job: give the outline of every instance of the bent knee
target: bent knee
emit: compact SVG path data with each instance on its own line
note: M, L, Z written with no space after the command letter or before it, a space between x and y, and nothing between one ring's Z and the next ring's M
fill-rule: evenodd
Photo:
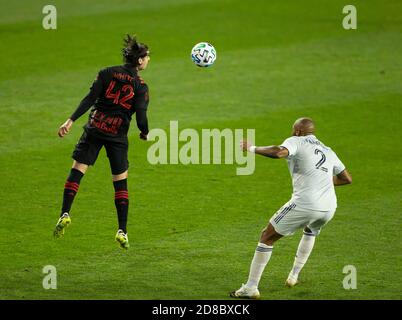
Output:
M79 171L84 174L85 174L88 168L88 165L86 164L81 163L75 160L73 162L72 168L73 168Z
M128 170L126 170L126 171L120 174L114 175L113 173L112 178L113 181L117 181L125 179L128 177Z
M260 241L260 242L264 243L268 245L273 245L274 243L275 242L283 236L275 231L274 227L270 224L265 228L264 228L261 234Z

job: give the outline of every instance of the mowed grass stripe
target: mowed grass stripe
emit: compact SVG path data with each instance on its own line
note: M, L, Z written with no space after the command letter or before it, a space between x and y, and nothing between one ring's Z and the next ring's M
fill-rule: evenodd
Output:
M144 75L150 87L151 93L150 118L152 126L166 128L170 120L179 120L193 126L205 120L237 119L243 113L264 115L278 108L304 108L316 105L333 109L341 102L346 104L350 101L361 99L368 99L369 95L375 95L387 93L402 93L399 84L401 76L395 68L396 54L390 50L388 56L384 48L380 45L376 54L387 55L380 65L371 52L357 56L361 49L360 43L367 46L366 37L355 38L358 44L350 45L344 52L334 49L332 55L328 56L328 48L336 48L342 45L341 40L308 43L302 46L295 46L288 50L268 49L256 49L252 52L254 56L269 57L266 61L257 59L248 63L244 51L223 53L223 62L213 70L198 70L188 61L184 64L177 59L168 64L156 61ZM8 109L0 131L8 133L1 135L3 153L12 152L14 147L20 150L58 145L60 141L55 138L55 132L62 121L70 115L80 100L86 93L97 71L90 71L52 74L46 77L41 77L36 81L31 77L18 81L8 81L2 84L3 99L2 108ZM383 40L383 47L392 46L397 37L392 35ZM87 120L84 115L74 127L73 135L78 138L79 131L75 130ZM22 88L30 99L24 103L20 103L20 92ZM246 77L237 75L238 65L248 66L243 71ZM167 71L167 78L158 77L158 70ZM319 69L314 62L316 58L322 58ZM346 62L340 65L340 54ZM298 51L305 52L301 56L294 53ZM10 126L19 128L19 130L10 130ZM218 84L227 82L224 88ZM331 72L332 78L326 78ZM25 116L19 116L22 111Z

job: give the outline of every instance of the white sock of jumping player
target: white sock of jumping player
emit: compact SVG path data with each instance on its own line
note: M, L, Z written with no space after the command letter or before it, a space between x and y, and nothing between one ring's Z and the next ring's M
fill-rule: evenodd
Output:
M269 246L263 243L258 243L250 268L249 277L246 286L250 288L257 287L261 278L263 272L272 254L273 246Z

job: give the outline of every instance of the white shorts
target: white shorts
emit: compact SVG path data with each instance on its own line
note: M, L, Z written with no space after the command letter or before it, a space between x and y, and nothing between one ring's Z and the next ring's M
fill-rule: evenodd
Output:
M320 232L321 228L331 220L334 216L335 210L325 211L320 211L310 210L298 208L296 204L291 201L289 201L276 212L272 217L270 221L276 232L284 236L292 235L299 229L306 227L311 230L311 233L305 233L307 234L317 236Z

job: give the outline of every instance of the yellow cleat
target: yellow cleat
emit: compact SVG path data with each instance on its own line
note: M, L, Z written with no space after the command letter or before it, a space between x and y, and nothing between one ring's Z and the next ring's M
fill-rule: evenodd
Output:
M119 244L122 249L126 249L126 251L129 247L129 243L127 234L125 233L120 229L119 229L116 234L115 239Z
M71 223L71 219L68 213L64 213L59 219L57 223L54 231L53 234L55 238L59 238L63 236L65 231L65 228Z

